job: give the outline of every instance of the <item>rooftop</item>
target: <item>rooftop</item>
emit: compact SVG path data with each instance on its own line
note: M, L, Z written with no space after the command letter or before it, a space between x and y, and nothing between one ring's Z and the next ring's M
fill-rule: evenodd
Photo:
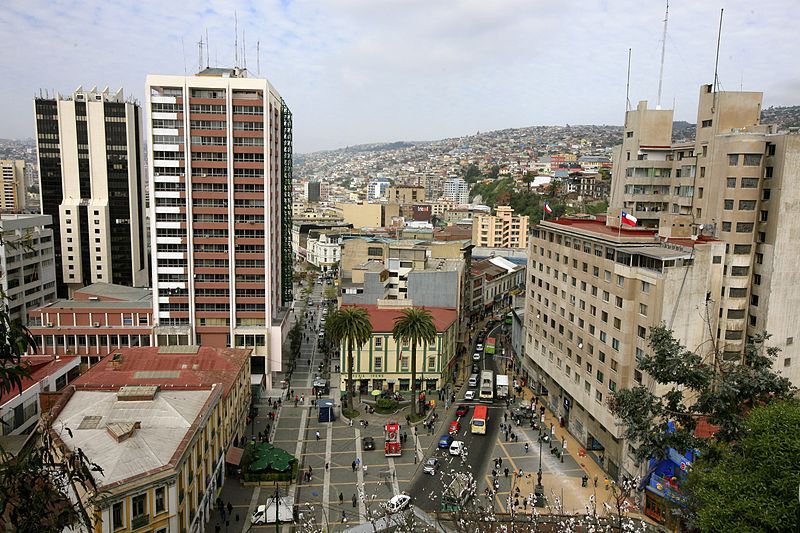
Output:
M395 319L403 316L403 308L380 308L376 305L359 304L352 307L358 307L366 309L369 315L370 320L374 332L391 332L395 323ZM437 332L443 332L453 324L458 319L458 313L456 309L448 308L443 308L423 307L431 313Z
M57 358L49 356L23 356L21 359L22 364L26 364L30 375L22 379L22 389L15 389L0 396L0 406L4 405L13 398L32 387L37 386L40 381L68 365L75 365L79 362L77 356L61 356Z
M619 227L606 225L606 215L593 216L566 217L543 221L537 226L546 228L553 225L572 228L583 233L589 233L598 238L606 239L610 238L622 244L654 244L659 243L672 244L691 248L697 244L714 242L718 239L699 234L696 239L692 238L672 238L660 240L656 230L647 228L634 228L623 225Z
M216 392L211 388L203 390L161 390L150 400L127 400L119 398L116 391L94 390L90 391L78 390L71 395L53 422L54 431L58 431L60 439L72 450L79 448L95 463L103 469L103 473L95 476L99 486L104 487L149 473L168 465L176 459L176 452L182 451L180 445L196 431L198 418L204 413L206 404ZM70 428L70 432L59 428Z
M220 383L224 386L224 397L229 393L243 366L249 364L250 350L243 349L181 346L182 350L175 350L171 347L148 347L128 348L115 351L95 365L77 379L73 384L80 389L94 389L98 388L115 390L123 386L160 386L164 389L172 387L197 388L205 388Z
M75 298L79 299L95 297L105 300L134 302L135 301L146 301L149 305L152 300L152 292L147 288L141 288L98 282L79 289L75 291Z

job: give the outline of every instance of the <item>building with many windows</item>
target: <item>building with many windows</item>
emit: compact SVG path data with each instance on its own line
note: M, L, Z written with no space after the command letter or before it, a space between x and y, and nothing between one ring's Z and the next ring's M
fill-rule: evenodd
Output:
M373 330L370 341L354 351L354 388L365 393L371 390L409 391L411 380L411 356L409 343L397 343L392 335L395 319L402 316L402 307L375 305L357 305L367 310ZM417 377L419 390L436 391L452 380L455 364L458 323L458 310L449 308L425 307L431 312L437 332L437 337L434 343L426 346L418 345L417 350ZM347 350L343 343L340 351L341 369L347 369ZM347 390L347 372L341 372L341 390Z
M654 386L652 379L637 368L637 359L647 352L649 327L663 323L672 329L680 343L703 354L713 353L715 339L708 335L718 327L725 243L709 237L668 238L650 229L620 229L607 226L604 217L564 218L541 222L533 232L530 244L524 316L526 323L526 355L522 363L523 378L532 383L564 425L610 474L612 478L640 473L633 460L633 444L623 438L624 428L618 424L610 410L608 399L614 391L639 385Z
M4 303L8 306L9 318L26 324L29 310L40 306L56 299L56 272L53 231L49 227L52 219L49 215L1 214L0 219L0 232L4 236L0 246L0 282Z
M148 157L150 171L152 252L154 270L153 295L157 344L197 344L219 348L228 346L253 347L253 372L266 375L270 387L273 373L281 370L281 346L285 331L286 306L292 300L291 207L291 113L278 92L266 79L249 77L246 69L208 68L193 76L149 75L146 82L146 101L149 138Z
M142 164L144 147L141 132L141 109L136 101L124 98L122 90L115 91L79 88L68 97L36 98L34 102L40 182L41 213L52 217L52 227L54 232L58 293L60 297L68 297L69 292L95 282L100 282L131 286L148 286L150 282L146 236L145 197L146 178Z
M615 149L612 196L609 212L609 224L618 226L622 210L637 218L639 226L658 228L661 233L712 236L725 242L723 290L711 296L723 304L716 344L726 361L740 360L749 337L765 331L773 335L769 342L783 350L775 367L796 385L800 384L800 351L794 341L800 334L793 312L800 304L800 287L796 282L796 252L800 239L791 229L800 215L800 156L800 136L795 132L780 132L776 126L760 124L762 92L717 92L710 84L700 87L694 142L672 143L673 110L647 109L647 102L641 102L636 109L626 113L623 143Z
M54 355L79 355L81 364L88 366L93 365L108 354L121 349L140 346L145 347L154 345L152 315L153 309L151 290L103 283L96 283L74 291L72 299L61 299L28 311L29 330L36 342L36 351L41 354Z
M444 181L443 186L443 197L451 202L455 204L465 204L469 202L469 186L463 178L455 177L457 178L450 178Z
M92 368L68 387L52 408L53 430L58 441L71 451L79 448L104 471L95 478L101 498L96 500L85 494L79 495L99 517L98 532L109 533L142 530L161 532L205 530L219 490L226 481L226 462L242 451L235 446L245 438L246 420L251 394L249 350L221 349L191 346L128 349L115 353Z
M473 219L472 234L472 241L476 246L485 247L514 248L527 248L529 216L515 216L513 208L509 206L496 206L495 215L483 214L476 214Z
M26 197L27 197L25 181L25 162L22 160L0 160L0 211L20 211L26 208Z

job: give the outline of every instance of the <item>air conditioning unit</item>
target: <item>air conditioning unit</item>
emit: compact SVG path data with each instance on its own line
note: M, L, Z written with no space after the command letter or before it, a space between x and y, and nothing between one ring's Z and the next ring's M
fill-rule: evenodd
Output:
M95 327L100 327L100 322L94 322L93 325Z

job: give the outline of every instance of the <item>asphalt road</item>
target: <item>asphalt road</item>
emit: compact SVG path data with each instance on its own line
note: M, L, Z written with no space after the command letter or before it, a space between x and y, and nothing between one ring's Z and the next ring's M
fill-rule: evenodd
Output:
M457 394L456 403L446 411L440 412L439 421L435 434L436 438L431 448L425 450L425 461L430 457L437 457L440 462L440 468L436 475L424 474L421 465L406 492L414 497L414 504L426 511L438 511L440 495L453 478L453 474L459 472L470 472L475 480L482 480L490 467L492 458L490 455L494 449L505 405L503 401L496 400L489 408L489 418L486 435L473 435L468 428L474 407L478 402L462 402L464 393L467 389L466 385ZM455 439L465 442L467 453L464 459L449 455L448 450L439 450L436 446L439 436L446 434L451 421L455 419L455 409L460 402L470 405L470 411L461 418L461 430ZM498 365L495 358L490 356L481 360L482 368L498 372ZM486 336L497 336L497 331L503 324L497 324ZM477 488L479 492L483 490L484 484L479 481ZM468 354L470 358L475 351L474 344ZM498 342L498 354L501 349Z

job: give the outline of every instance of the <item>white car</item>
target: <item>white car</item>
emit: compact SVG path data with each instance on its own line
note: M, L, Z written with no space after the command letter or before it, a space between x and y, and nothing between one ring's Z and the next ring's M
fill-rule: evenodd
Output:
M404 494L394 495L385 505L385 508L388 513L395 513L403 509L408 506L411 500L411 496Z
M464 442L460 441L453 441L449 447L449 451L450 455L457 456L461 456L464 452Z
M428 474L435 475L436 471L439 466L438 459L434 458L428 458L423 468L423 472Z
M474 400L475 396L475 391L471 390L469 390L465 392L464 400L470 401Z
M478 343L475 349L478 351L482 351L484 349L484 345L482 343Z
M251 524L264 524L266 521L266 505L259 505L253 513L251 517Z
M473 355L472 357L473 361L479 361L481 358L481 353L476 351Z

